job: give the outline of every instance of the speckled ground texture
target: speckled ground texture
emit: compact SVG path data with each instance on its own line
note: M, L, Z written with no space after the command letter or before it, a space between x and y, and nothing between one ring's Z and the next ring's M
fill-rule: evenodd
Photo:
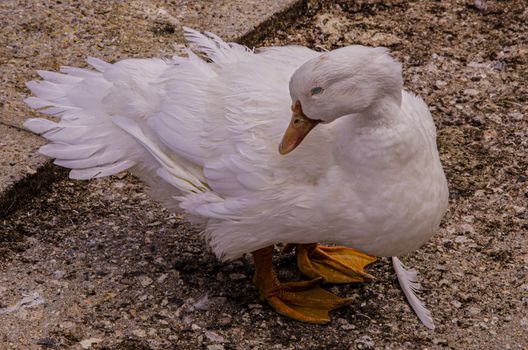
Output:
M333 322L326 326L301 324L278 315L259 300L251 281L253 268L249 257L222 265L210 253L194 228L147 198L142 184L127 174L89 182L63 180L0 222L0 349L8 349L270 349L528 349L528 117L527 112L528 80L528 9L525 1L451 1L360 1L328 5L316 11L314 16L300 16L296 25L271 34L263 45L301 44L320 49L330 49L350 44L385 45L403 62L406 87L427 101L439 130L439 148L450 186L450 208L436 237L418 251L401 259L421 272L425 301L434 314L437 329L429 332L417 320L406 303L389 262L383 259L368 269L378 279L368 284L332 287L332 291L355 298L350 306L333 312ZM78 64L85 53L112 60L127 56L170 55L171 43L181 34L143 29L127 40L111 43L105 34L92 34L101 38L101 45L86 46L81 39L64 47L57 46L62 37L45 39L62 53L75 52L67 63ZM292 255L275 257L282 279L299 278ZM113 17L95 5L90 18L104 28ZM36 24L26 21L36 34L53 28L49 16ZM28 56L26 65L36 68ZM56 63L37 68L56 68ZM53 8L41 7L53 14ZM130 26L142 26L133 20ZM30 50L20 41L21 49Z

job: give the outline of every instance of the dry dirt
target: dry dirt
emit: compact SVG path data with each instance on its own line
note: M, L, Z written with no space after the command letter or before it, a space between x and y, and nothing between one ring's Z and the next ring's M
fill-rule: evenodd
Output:
M284 318L259 301L251 280L253 268L248 257L222 265L210 254L194 228L148 199L141 184L129 175L87 182L61 180L45 193L0 222L0 349L79 348L108 349L448 349L528 349L528 104L528 9L524 1L362 1L325 6L312 17L300 17L297 26L279 32L263 44L269 45L298 43L324 50L355 43L388 46L403 65L407 88L423 97L429 105L439 130L439 148L450 186L450 208L437 235L420 250L402 259L421 272L424 299L434 315L437 329L431 332L419 323L405 301L389 262L383 258L369 269L378 278L370 284L333 287L336 293L355 297L350 306L333 312L333 322L327 326L307 325ZM297 278L292 255L276 258L283 279Z

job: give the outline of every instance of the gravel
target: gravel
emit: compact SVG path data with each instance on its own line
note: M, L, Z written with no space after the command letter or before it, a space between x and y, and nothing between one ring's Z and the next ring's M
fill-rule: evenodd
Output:
M205 246L196 228L149 199L140 181L125 174L84 183L66 179L53 184L52 188L0 222L0 311L0 337L0 348L13 349L45 348L60 349L322 349L526 349L528 345L528 185L528 119L527 115L528 15L525 1L371 1L334 3L316 11L314 17L300 17L296 26L278 31L265 45L296 43L320 49L330 49L349 44L386 45L403 64L407 88L426 99L438 127L438 144L450 187L450 208L437 235L417 252L402 259L420 271L425 300L433 314L437 329L431 332L421 325L406 303L388 260L383 258L368 269L377 278L372 283L334 287L333 292L354 297L349 307L334 311L332 324L324 326L302 324L280 316L260 301L251 281L253 267L248 257L224 264L218 262ZM275 256L281 279L299 279L293 255Z

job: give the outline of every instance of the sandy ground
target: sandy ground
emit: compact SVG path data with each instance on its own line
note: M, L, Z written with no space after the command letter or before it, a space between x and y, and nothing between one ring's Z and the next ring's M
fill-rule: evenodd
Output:
M383 258L368 270L378 278L370 284L333 287L334 292L355 298L349 307L333 312L333 322L326 326L306 325L284 318L259 301L251 280L253 268L249 257L222 265L210 254L194 228L147 198L142 184L128 175L87 182L61 180L47 193L0 222L0 349L76 348L119 349L365 349L528 349L528 118L527 113L528 81L528 11L525 1L485 1L485 8L463 1L430 2L426 1L371 1L329 6L317 12L314 18L300 18L296 27L279 32L264 45L298 43L325 50L354 43L388 46L403 65L407 88L423 97L430 106L439 130L439 148L450 186L450 208L437 235L419 251L402 259L420 271L425 301L433 313L437 329L430 332L419 323L405 301L389 262ZM282 279L298 278L291 255L276 258Z

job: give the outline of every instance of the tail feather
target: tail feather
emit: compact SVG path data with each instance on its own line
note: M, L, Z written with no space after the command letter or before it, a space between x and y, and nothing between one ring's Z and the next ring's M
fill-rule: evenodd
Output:
M51 115L58 115L60 112L54 112L55 110L60 109L60 111L70 110L77 109L72 106L61 105L58 101L52 102L48 101L48 100L36 97L28 97L23 101L31 108L39 110L39 112ZM52 110L53 107L53 111Z
M27 120L24 124L25 127L33 132L37 134L43 134L55 128L57 124L49 120L40 118L32 118ZM26 98L26 102L31 108L31 104L27 102Z
M34 94L39 96L40 99L55 100L66 97L64 95L65 92L59 87L57 83L46 81L29 81L26 85Z
M98 71L100 72L104 72L112 66L113 65L109 63L97 58L93 57L88 57L86 60L86 62Z
M127 170L142 178L148 186L152 186L155 197L173 209L178 205L178 196L193 194L208 197L214 197L204 179L202 164L196 161L207 156L198 151L180 154L178 147L171 148L171 141L185 130L194 145L197 133L181 119L191 121L195 118L189 110L203 109L203 99L207 92L202 90L205 82L217 76L217 68L190 52L189 57L178 57L171 61L156 59L128 59L112 64L90 56L86 61L92 68L61 67L60 72L38 71L43 80L29 82L27 86L35 96L25 99L26 105L55 118L51 120L39 118L26 120L25 127L49 140L48 144L40 148L41 153L55 159L55 164L71 169L70 177L76 179L87 179L106 176ZM199 52L207 55L212 60L225 62L237 59L238 55L247 53L247 49L239 45L226 43L213 34L202 34L187 28L186 35L192 43L198 46ZM166 126L181 131L172 135L159 130L157 119L163 120ZM165 113L168 107L173 113ZM179 98L171 98L173 93ZM181 113L187 113L183 119Z
M97 78L101 77L100 72L93 71L88 69L75 67L65 66L60 67L60 72L74 77L85 78Z
M78 77L73 76L49 71L37 70L37 73L45 80L53 83L62 84L71 84L78 83L83 80L82 79Z
M100 145L71 145L67 147L64 147L64 144L58 143L51 143L45 145L40 148L40 153L47 156L51 158L55 158L63 160L69 160L86 159L80 157L90 157L102 148Z
M41 147L40 152L45 155L56 158L55 164L72 169L70 177L78 179L86 179L111 175L136 165L137 161L132 158L140 152L140 146L125 132L113 124L103 101L104 97L109 94L113 86L101 72L113 65L96 59L89 59L89 63L100 71L70 67L62 67L62 73L39 71L39 75L46 80L40 81L32 81L26 84L35 96L25 99L27 105L38 110L43 113L60 118L59 122L39 118L26 120L25 127L49 140L50 143Z
M78 156L73 159L56 159L54 163L60 166L72 169L80 169L93 168L97 167L101 164L111 164L115 163L115 159L120 159L120 152L122 151L107 147L101 147L95 152L90 155L91 151L90 149L86 150L86 149L77 150Z
M75 169L71 170L69 175L71 179L84 180L88 180L90 179L104 177L116 174L122 171L127 170L131 168L137 164L137 163L131 160L124 160L117 162L113 163L110 165L102 167L95 167L87 169Z
M235 43L228 43L222 40L221 38L214 34L209 32L202 33L187 27L183 27L185 37L192 45L196 46L197 51L203 54L216 63L224 63L237 61L240 56L252 51L246 47Z

